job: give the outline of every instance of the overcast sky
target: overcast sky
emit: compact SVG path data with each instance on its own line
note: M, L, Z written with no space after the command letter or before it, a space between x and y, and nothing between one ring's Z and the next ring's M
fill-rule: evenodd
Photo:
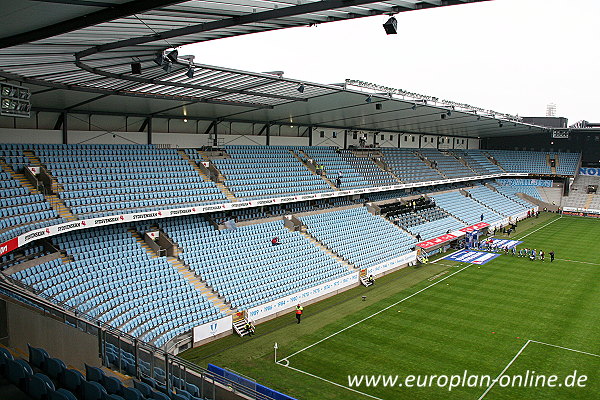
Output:
M545 116L547 103L557 104L557 114L568 118L570 125L581 119L600 123L600 104L593 94L600 94L600 0L494 0L494 1L410 12L398 13L398 35L385 35L382 25L389 17L378 16L242 36L189 46L182 52L196 54L196 62L258 72L282 70L286 77L321 83L341 83L347 78L362 80L464 103L501 112L526 116Z

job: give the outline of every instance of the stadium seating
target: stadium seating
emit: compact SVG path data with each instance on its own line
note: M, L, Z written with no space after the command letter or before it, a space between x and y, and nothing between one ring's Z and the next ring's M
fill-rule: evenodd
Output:
M565 153L559 152L557 153L551 153L551 157L557 158L556 173L560 175L567 175L574 176L579 167L581 160L581 153Z
M15 273L11 277L18 279L56 301L67 305L146 341L161 346L174 337L208 321L224 316L171 265L164 258L152 257L140 246L123 225L66 234L52 239L55 243L73 257L73 261L65 263L59 258ZM115 257L119 258L119 264L114 263Z
M444 153L434 149L418 149L417 151L428 160L434 163L435 167L447 178L455 178L472 176L476 175L476 172L456 159L450 152Z
M290 151L290 147L280 146L225 146L226 151L230 158L220 158L212 159L213 163L225 177L225 185L233 192L236 197L248 199L256 199L298 194L325 192L332 189L320 177L310 172Z
M200 400L200 388L171 373L167 376L161 367L155 367L151 371L151 363L139 358L137 359L142 381L135 379L128 384L100 368L84 364L85 374L76 369L69 369L61 359L51 357L44 349L28 346L28 360L17 358L5 348L0 348L0 375L20 389L32 400L103 400L159 400L163 399L178 400ZM117 370L122 370L129 375L136 376L136 361L133 354L110 343L105 343L105 348L107 365ZM170 380L170 390L165 385L166 379Z
M481 222L481 215L484 216L483 221L493 225L494 224L500 222L503 218L503 216L476 201L457 192L447 192L449 193L436 194L432 195L435 201L436 205L465 223L471 225Z
M501 168L494 164L483 154L481 150L476 149L464 150L460 150L456 149L451 151L454 155L462 159L479 175L496 174L504 172Z
M474 186L476 187L465 189L471 194L472 198L483 204L498 213L506 217L510 217L527 211L531 207L526 207L518 203L499 193L482 186Z
M440 180L445 179L439 172L427 165L424 161L420 159L414 151L407 149L383 148L381 150L384 156L384 160L396 176L404 182L419 182Z
M12 177L10 173L6 171L0 171L0 242L10 239L24 232L31 230L65 222L46 200L42 194L35 194L26 188L22 186L20 182ZM5 152L9 151L13 153L20 151L16 150L0 150ZM13 165L13 170L17 166Z
M332 182L335 182L341 172L341 189L352 189L369 187L373 186L364 176L355 169L354 165L358 166L359 162L357 159L347 152L343 154L335 147L301 147L302 151L308 158L313 160L324 167L327 178ZM373 170L371 176L375 177Z
M180 258L230 304L239 310L245 310L348 274L350 271L311 243L298 232L292 232L285 228L281 220L240 227L234 230L215 230L202 216L190 216L185 218L171 219L160 222L160 226L178 245L183 251ZM281 245L272 245L271 240L278 236Z
M553 174L547 160L547 153L531 151L516 151L494 150L485 150L486 153L493 157L501 166L505 171L510 172L530 173L539 174Z
M213 182L206 180L196 172L190 164L179 155L175 149L160 149L150 145L33 145L32 148L42 163L57 180L64 190L58 193L73 213L83 217L97 217L126 212L142 212L174 207L181 207L214 203L226 200L225 196Z
M388 173L384 171L378 166L375 163L371 158L365 156L364 154L360 157L354 154L352 150L340 150L340 153L343 160L354 168L359 173L373 186L383 186L396 184L400 183Z
M307 227L307 232L344 259L360 268L368 268L409 253L416 242L414 238L400 230L382 217L370 214L365 207L336 211L320 214L304 216L300 218Z

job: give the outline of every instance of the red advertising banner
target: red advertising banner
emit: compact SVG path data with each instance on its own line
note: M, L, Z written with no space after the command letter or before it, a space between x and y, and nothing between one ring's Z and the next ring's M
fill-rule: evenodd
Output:
M416 244L418 245L417 246L422 248L423 249L427 249L441 244L447 242L451 241L459 237L453 234L446 234L441 236Z
M18 238L14 238L5 242L0 245L0 256L1 256L10 252L18 248L19 246Z
M467 227L459 229L462 232L468 233L485 228L490 226L490 224L483 222Z

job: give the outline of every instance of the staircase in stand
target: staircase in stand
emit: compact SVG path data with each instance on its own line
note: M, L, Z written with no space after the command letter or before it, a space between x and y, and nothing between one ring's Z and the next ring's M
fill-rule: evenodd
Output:
M348 269L353 272L356 271L356 267L352 264L341 257L311 235L310 233L306 232L306 228L302 227L299 232L304 236L312 243Z
M494 157L489 154L485 152L481 152L490 162L502 170L502 172L507 172L498 162Z
M430 168L438 173L444 178L448 178L443 172L436 167L434 166L433 162L428 159L419 152L415 150L414 152L421 160L423 162Z
M331 182L331 180L324 175L318 174L313 166L309 165L309 163L305 162L303 158L302 159L302 155L304 156L306 160L310 159L311 158L302 151L303 150L298 150L301 155L297 154L295 151L291 150L290 149L290 153L301 163L313 174L320 177L322 179L333 189L336 190L341 190Z
M74 221L78 219L65 204L61 198L56 195L52 194L47 194L49 195L45 195L46 200L50 203L53 209L57 211L60 216L68 221Z
M233 324L233 328L236 333L241 337L248 335L249 335L249 333L245 328L245 326L248 322L245 318L241 317L236 318L238 319L234 319Z
M195 161L190 158L189 157L183 150L177 150L180 157L186 160L193 168L204 180L205 181L210 181L209 177L202 171Z
M188 161L188 162L201 177L206 181L211 181L211 180L196 163L194 160L190 159L188 155L182 150L178 150L178 154L184 159ZM219 175L219 182L215 182L215 184L221 191L225 195L227 199L233 202L238 201L234 194L222 183L220 182L224 180L224 178L222 175ZM204 152L197 152L205 157L208 157L202 153ZM221 158L230 158L228 157L218 157Z
M368 280L367 271L366 269L362 269L360 272L359 277L359 279L362 285L366 287L373 285L373 283Z
M214 306L227 315L233 314L237 311L232 309L232 308L215 294L206 283L197 277L194 272L191 271L189 267L177 258L168 256L166 259L186 280L206 297Z
M593 194L587 194L587 198L584 207L585 209L589 209L593 200L595 195Z

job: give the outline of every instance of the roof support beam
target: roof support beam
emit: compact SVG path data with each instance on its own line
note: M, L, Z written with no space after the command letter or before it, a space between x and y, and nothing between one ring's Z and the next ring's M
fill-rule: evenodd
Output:
M121 4L111 4L111 7L85 15L77 17L51 25L41 28L0 39L0 48L6 48L45 39L106 22L131 15L183 2L180 0L134 0Z
M77 54L77 58L83 58L92 54L115 49L149 43L167 39L171 39L193 34L238 26L242 25L295 16L354 6L358 6L378 2L373 0L323 0L316 2L312 2L294 6L283 7L262 12L243 15L221 20L198 24L150 35L134 38L127 39L102 45L92 47Z

